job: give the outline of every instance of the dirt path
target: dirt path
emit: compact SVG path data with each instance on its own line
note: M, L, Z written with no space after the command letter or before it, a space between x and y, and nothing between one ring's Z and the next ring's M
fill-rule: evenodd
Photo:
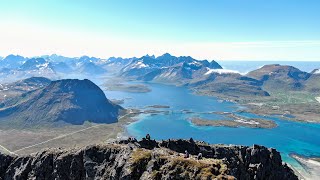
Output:
M12 152L6 148L4 146L0 145L0 149L2 149L7 152L14 155L18 155L16 153Z
M102 126L105 124L100 124L96 125L86 128L80 130L65 134L49 139L42 142L38 143L28 146L22 148L14 151L12 152L4 148L6 150L9 152L10 152L14 154L18 154L18 152L20 152L24 150L28 149L41 145L48 143L55 140L64 138L75 134L78 133L86 131L90 129L96 128L100 126ZM112 133L107 136L107 138L111 137L111 135L114 135L113 132L115 129L115 127L113 127L113 129ZM120 119L126 116L126 115L122 116L118 118Z
M19 149L14 151L13 153L16 153L23 150L34 147L40 145L47 143L51 141L63 138L74 134L88 130L96 127L100 126L102 125L96 125L94 126L93 126L83 129L70 133L62 135L56 137L42 142L32 145Z

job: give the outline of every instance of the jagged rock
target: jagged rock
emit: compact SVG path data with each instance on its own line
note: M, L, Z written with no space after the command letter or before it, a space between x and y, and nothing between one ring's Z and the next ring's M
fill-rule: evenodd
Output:
M245 146L209 145L205 143L187 140L168 140L159 142L145 139L138 141L134 139L130 139L103 145L95 145L80 149L67 150L55 149L50 149L28 156L18 157L0 154L0 179L8 180L11 179L216 179L262 179L266 180L271 179L297 179L293 172L287 165L282 163L280 154L274 149L268 149L262 146L249 147ZM182 153L186 150L191 154L190 158L184 158ZM201 152L203 155L203 160L197 160L195 155Z

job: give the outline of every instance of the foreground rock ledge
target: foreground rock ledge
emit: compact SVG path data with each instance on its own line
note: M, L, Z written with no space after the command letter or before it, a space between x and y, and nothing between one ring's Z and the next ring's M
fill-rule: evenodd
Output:
M57 149L50 149L28 156L17 157L8 155L0 154L0 179L75 179L265 179L298 179L293 172L286 164L282 162L280 154L274 149L267 149L266 147L255 145L253 147L243 146L211 145L201 142L194 142L192 139L188 140L168 140L159 142L151 140L145 140L137 141L134 139L129 139L103 145L97 145L91 146L81 149L63 150ZM186 150L191 154L190 158L184 158L182 153ZM196 155L201 152L204 159L197 160Z

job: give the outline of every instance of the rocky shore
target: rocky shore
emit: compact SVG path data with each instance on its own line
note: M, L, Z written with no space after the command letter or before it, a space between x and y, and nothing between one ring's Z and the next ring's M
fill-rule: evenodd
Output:
M206 143L189 140L167 140L159 142L145 139L138 141L134 139L128 139L101 145L96 145L90 146L80 149L71 149L67 150L59 149L50 149L34 154L27 156L16 156L0 154L0 178L5 180L10 179L216 179L262 179L266 180L271 179L298 179L294 173L281 159L280 153L274 149L256 145L251 147L245 146L219 145L210 145ZM186 150L191 155L187 158L183 157ZM203 158L197 158L200 152Z

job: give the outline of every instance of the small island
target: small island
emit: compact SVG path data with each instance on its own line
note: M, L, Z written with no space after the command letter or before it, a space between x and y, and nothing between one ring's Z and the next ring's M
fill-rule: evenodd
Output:
M258 128L272 128L277 127L277 125L274 121L261 119L255 118L246 118L238 116L232 113L228 114L228 117L232 118L232 120L210 120L197 117L195 117L191 118L191 122L196 125L199 126L219 126L232 127L236 128L239 127Z
M148 86L141 84L125 84L118 83L114 84L104 84L105 88L105 90L112 91L120 91L127 92L140 93L144 93L151 92L151 90Z
M162 109L167 108L165 109L170 108L170 106L164 105L148 105L150 106L146 106L146 108L157 108Z

